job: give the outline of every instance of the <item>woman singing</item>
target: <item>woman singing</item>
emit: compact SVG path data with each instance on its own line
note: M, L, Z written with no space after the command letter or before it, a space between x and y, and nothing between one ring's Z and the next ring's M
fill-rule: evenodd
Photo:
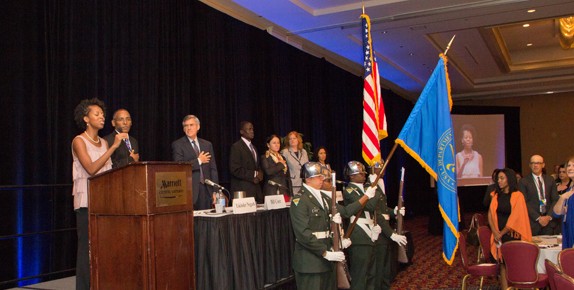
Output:
M80 129L84 131L73 139L72 148L73 165L72 165L74 208L76 213L78 242L77 247L76 276L76 289L90 290L90 277L88 227L88 178L93 175L111 169L112 163L110 158L113 153L119 146L123 139L129 138L127 133L120 133L115 136L114 142L109 149L106 141L98 136L98 131L104 127L105 117L105 107L103 102L96 98L82 100L79 105L75 108L74 115L75 121Z

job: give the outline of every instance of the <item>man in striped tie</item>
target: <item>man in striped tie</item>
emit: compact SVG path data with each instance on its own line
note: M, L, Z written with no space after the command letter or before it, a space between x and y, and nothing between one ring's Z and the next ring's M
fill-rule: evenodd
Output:
M533 236L538 235L547 235L560 234L561 228L558 219L553 219L552 214L552 209L555 203L558 199L557 188L554 179L542 172L545 166L543 157L539 155L533 155L530 159L529 165L533 173L524 176L519 182L519 189L523 194L527 205L531 228Z
M180 161L191 162L192 170L192 180L193 202L194 210L210 209L214 201L215 193L217 189L209 185L204 181L209 180L215 183L219 183L217 170L212 143L197 136L198 132L201 128L199 119L194 115L186 115L182 122L183 130L186 136L176 140L172 144L172 156L174 161Z
M115 168L127 165L127 164L139 161L139 149L137 140L130 134L128 139L124 139L122 144L114 152L111 157L112 163L112 168ZM114 143L115 135L119 133L129 133L132 126L132 121L130 113L125 109L122 108L115 111L111 123L114 128L113 132L104 137L109 146Z

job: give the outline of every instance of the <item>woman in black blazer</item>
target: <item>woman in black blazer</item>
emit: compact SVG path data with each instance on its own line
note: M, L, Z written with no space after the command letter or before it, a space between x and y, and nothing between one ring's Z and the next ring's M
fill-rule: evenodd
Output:
M283 194L286 201L290 200L292 189L290 176L287 164L285 159L279 152L281 145L280 138L274 134L267 138L266 142L268 149L261 158L261 165L265 174L264 195L270 195Z

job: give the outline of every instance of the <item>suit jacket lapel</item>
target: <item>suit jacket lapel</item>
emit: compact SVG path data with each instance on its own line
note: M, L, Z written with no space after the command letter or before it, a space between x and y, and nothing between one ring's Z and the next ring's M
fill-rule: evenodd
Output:
M254 166L255 164L254 168L255 166L256 168L256 161L254 160L252 152L249 147L245 143L243 139L239 140L241 141L242 147L246 154L248 154L248 156L251 156L251 161L252 159Z
M191 153L193 159L198 157L192 145L191 146L191 142L187 136L185 136L184 138L183 136L185 143L184 147L185 146L187 150L188 151Z

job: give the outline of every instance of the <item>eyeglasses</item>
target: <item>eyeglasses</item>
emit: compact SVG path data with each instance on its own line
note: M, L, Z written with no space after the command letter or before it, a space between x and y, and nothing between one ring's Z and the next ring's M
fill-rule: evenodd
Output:
M530 162L531 165L540 165L544 164L544 162Z

